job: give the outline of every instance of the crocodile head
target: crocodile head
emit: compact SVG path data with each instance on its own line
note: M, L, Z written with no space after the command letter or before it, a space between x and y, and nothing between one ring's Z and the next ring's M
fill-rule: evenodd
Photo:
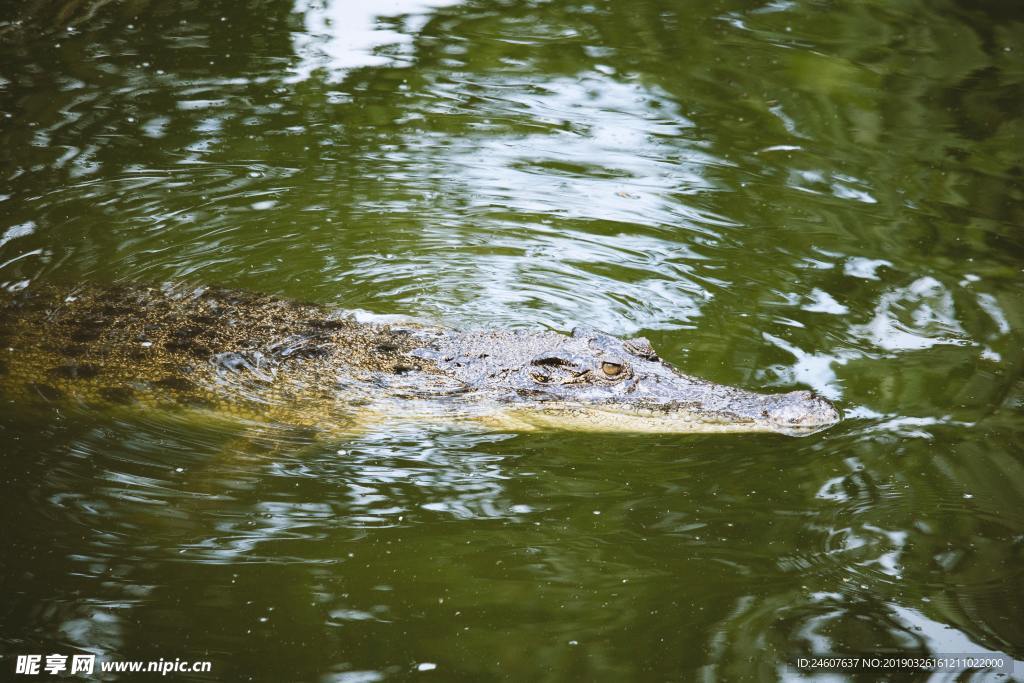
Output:
M503 405L502 418L511 425L612 432L690 433L695 432L776 432L791 435L806 435L825 429L841 419L833 404L807 390L772 395L752 392L691 377L660 359L648 340L640 338L622 340L590 328L576 328L570 337L554 333L503 333L485 332L463 335L431 357L440 368L474 389L497 392Z

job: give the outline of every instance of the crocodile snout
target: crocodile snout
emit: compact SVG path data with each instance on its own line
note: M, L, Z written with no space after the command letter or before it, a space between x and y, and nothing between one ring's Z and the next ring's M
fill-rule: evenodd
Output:
M797 431L816 431L837 423L841 417L839 412L831 402L811 391L803 390L778 395L772 406L767 409L767 417L775 424L784 429L791 429Z

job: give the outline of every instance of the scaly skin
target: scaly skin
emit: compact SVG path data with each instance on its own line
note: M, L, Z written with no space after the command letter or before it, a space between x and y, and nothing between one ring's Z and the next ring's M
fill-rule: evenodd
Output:
M389 418L470 420L491 428L642 432L772 431L789 434L813 433L840 419L833 405L809 392L758 394L689 377L659 359L646 339L622 340L582 327L569 336L547 331L457 331L420 325L359 322L317 306L248 293L206 288L117 286L68 289L39 285L0 303L0 394L23 404L73 404L102 409L125 405L152 410L199 410L265 424L280 424L338 431Z

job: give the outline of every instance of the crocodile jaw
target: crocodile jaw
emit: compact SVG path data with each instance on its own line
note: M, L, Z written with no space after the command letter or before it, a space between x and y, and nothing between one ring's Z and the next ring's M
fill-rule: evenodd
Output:
M548 403L530 407L521 406L509 407L489 416L488 421L497 426L515 430L559 430L604 433L696 434L705 433L777 433L789 436L806 436L825 430L841 420L838 410L827 401L818 397L809 397L804 411L792 406L765 410L759 415L744 415L723 411L704 411L670 407L666 409L631 405L623 403L603 404Z

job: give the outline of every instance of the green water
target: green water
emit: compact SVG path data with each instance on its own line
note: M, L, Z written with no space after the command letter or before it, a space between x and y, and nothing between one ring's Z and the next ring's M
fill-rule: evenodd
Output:
M329 442L292 431L256 444L235 429L149 414L109 415L57 408L40 416L4 399L0 416L1 575L0 679L13 679L17 654L94 653L105 659L211 660L212 673L168 675L167 680L364 682L383 680L799 680L798 657L992 652L1013 659L1024 676L1024 188L1024 6L1011 2L866 2L622 0L197 1L1 0L0 5L0 287L11 291L50 281L213 283L455 325L566 329L583 322L619 335L645 334L663 356L693 375L754 389L812 388L837 401L845 421L805 440L768 435L714 437L483 433L412 425ZM840 671L831 680L880 675ZM995 680L991 671L956 680Z

